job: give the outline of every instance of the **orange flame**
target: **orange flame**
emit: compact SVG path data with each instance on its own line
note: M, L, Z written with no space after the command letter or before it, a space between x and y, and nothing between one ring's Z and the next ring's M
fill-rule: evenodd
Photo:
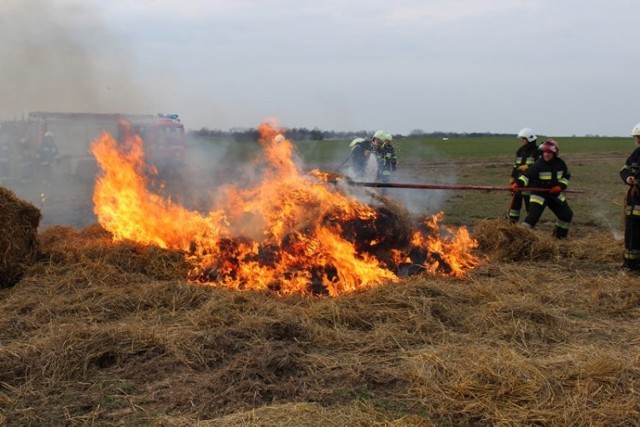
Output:
M428 233L417 232L413 233L412 244L415 248L421 248L425 253L427 258L422 264L428 272L436 272L444 266L447 273L457 277L462 277L469 270L475 267L480 261L469 251L478 247L478 242L471 238L466 228L463 227L457 230L440 227L439 222L444 218L444 213L440 212L426 219L425 223ZM448 237L440 236L443 230L447 233Z
M224 234L225 219L223 211L216 211L204 216L187 210L157 195L147 191L144 172L144 160L142 140L136 135L132 136L127 147L119 147L113 138L105 132L91 147L103 174L96 182L93 199L95 212L101 225L113 234L115 240L129 239L145 244L154 244L164 248L187 250L194 241L206 241L213 248Z
M103 172L97 181L94 194L95 212L101 225L112 233L114 240L128 239L184 252L193 267L188 279L194 282L225 286L238 289L272 290L284 295L297 293L310 294L324 293L335 296L399 280L398 273L402 258L416 264L415 256L402 255L403 248L394 248L396 261L381 260L374 251L381 239L375 236L364 242L357 242L345 227L350 223L357 222L371 228L379 215L375 208L349 197L315 176L304 174L295 162L293 145L272 125L263 124L259 127L260 141L264 151L260 166L264 176L259 183L247 188L228 187L224 191L224 204L206 215L189 210L149 191L145 177L143 142L137 135L130 138L126 147L120 147L106 132L92 144L92 150ZM460 276L479 262L469 251L476 246L464 228L453 233L454 239L444 241L437 235L439 215L426 224L434 235L427 236L418 231L413 234L413 253L424 251L428 255L417 261L427 271Z

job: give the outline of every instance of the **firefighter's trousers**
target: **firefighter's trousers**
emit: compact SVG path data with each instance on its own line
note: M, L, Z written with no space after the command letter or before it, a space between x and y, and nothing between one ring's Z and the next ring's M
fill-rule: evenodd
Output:
M524 204L526 213L529 211L530 197L530 192L525 192L518 191L513 193L511 202L508 213L508 218L514 222L518 222L520 218L520 213Z
M627 195L625 213L625 240L624 259L623 263L625 267L634 270L640 270L640 195L634 194L634 189L630 189Z
M562 193L556 195L548 194L533 193L530 197L530 202L528 214L524 222L533 228L539 220L546 206L553 212L557 219L553 235L559 238L563 238L567 236L570 223L573 217L573 213L565 197Z

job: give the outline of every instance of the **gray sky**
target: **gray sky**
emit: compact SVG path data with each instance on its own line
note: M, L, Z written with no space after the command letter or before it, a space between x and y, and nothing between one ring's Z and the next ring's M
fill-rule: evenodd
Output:
M275 118L282 126L345 130L384 130L405 135L413 130L466 132L483 131L514 133L528 125L544 136L593 135L626 136L640 119L640 108L633 103L640 70L640 3L636 0L397 0L393 1L362 0L225 0L0 0L0 94L0 119L12 119L30 111L179 113L187 128L229 129L235 127L255 127L268 118Z

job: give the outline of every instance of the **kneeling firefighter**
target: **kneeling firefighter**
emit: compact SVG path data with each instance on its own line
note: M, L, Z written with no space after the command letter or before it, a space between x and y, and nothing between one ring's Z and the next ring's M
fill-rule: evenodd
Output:
M573 213L562 191L567 189L570 178L570 173L566 164L562 159L558 157L559 147L558 142L550 138L538 147L542 153L542 157L536 161L533 165L512 184L512 188L515 192L521 187L539 188L549 191L538 191L532 190L530 197L530 205L528 214L523 224L533 229L539 220L546 206L555 214L557 220L553 235L557 238L565 238L568 234L569 225L573 217Z

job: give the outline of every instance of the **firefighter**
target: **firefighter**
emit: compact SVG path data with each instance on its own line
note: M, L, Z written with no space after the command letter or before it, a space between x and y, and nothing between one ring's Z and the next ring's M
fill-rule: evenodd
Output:
M373 153L377 158L377 153L379 149L382 145L384 141L386 133L385 131L381 130L377 130L373 135L371 139L372 154Z
M355 178L360 179L364 177L368 160L373 148L371 140L359 137L352 140L350 144L352 165L352 172Z
M392 144L393 139L391 134L381 131L375 133L381 132L376 138L374 134L373 142L374 152L378 164L377 177L378 182L386 183L390 182L391 174L396 171L397 159L395 150Z
M625 228L623 268L635 271L640 271L640 164L640 122L632 130L632 136L634 137L636 148L627 159L619 174L622 180L629 186L626 197L625 216Z
M37 148L36 156L42 180L44 184L51 184L52 172L53 163L58 160L58 149L55 143L51 132L46 132L41 142Z
M512 184L536 162L540 156L540 152L537 145L537 137L531 128L525 127L518 133L518 137L522 143L521 147L517 150L514 164L512 170L510 180L510 184ZM521 209L524 201L525 211L529 212L530 192L517 191L512 194L512 197L507 216L510 221L515 223L519 221Z
M527 171L518 177L512 185L514 191L521 187L529 187L547 189L549 191L532 191L530 197L530 204L528 213L524 221L524 225L530 228L534 228L547 205L557 218L553 234L557 239L565 238L568 234L569 225L573 217L573 213L562 191L567 189L570 178L570 173L566 164L562 159L558 157L559 147L558 142L550 138L538 147L542 153L542 157L529 167Z

